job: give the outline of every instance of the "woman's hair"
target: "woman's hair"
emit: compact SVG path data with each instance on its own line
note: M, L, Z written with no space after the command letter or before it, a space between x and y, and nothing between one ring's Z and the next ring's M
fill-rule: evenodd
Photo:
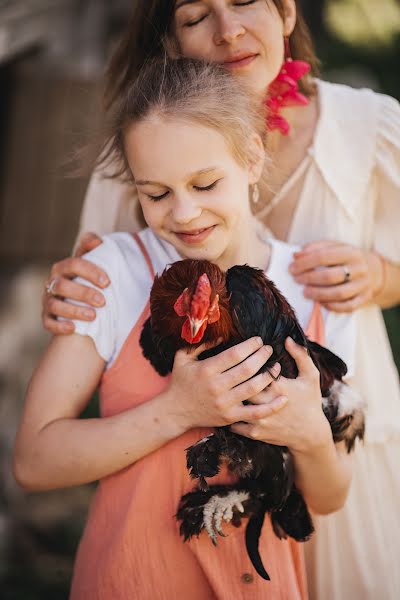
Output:
M173 25L175 0L136 0L128 27L112 57L107 70L105 96L105 104L108 109L118 97L125 86L130 84L138 75L143 65L150 59L164 56L167 41L173 34ZM295 0L297 12L297 18L294 30L290 37L290 45L293 58L310 62L313 74L318 73L318 61L314 53L312 42L308 29L302 16L299 0ZM304 78L301 83L302 92L310 96L316 91L311 79ZM274 2L279 13L283 18L284 10L283 0L264 0L268 2Z
M102 150L97 165L111 177L120 177L131 178L125 150L125 134L131 126L146 119L157 118L179 120L215 130L223 136L237 162L243 166L249 164L255 151L254 142L254 132L263 137L265 129L265 115L260 103L245 86L220 65L187 58L172 59L165 57L148 61L130 85L125 85L121 93L108 112L108 122Z

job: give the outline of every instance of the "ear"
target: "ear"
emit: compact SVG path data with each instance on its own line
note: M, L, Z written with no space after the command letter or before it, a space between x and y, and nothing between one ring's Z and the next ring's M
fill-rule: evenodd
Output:
M266 156L264 145L262 141L260 136L256 133L254 133L250 142L249 153L250 151L249 170L249 184L252 185L259 181L263 172Z
M295 28L297 15L296 10L296 5L295 0L283 0L284 17L283 18L283 33L285 37L290 36Z

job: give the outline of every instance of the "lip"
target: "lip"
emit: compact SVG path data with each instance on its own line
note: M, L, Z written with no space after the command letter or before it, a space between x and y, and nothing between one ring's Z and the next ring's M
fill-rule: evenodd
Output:
M175 231L174 234L182 241L186 244L193 245L199 244L203 242L212 232L216 226L214 225L209 227L196 229L197 230L185 231Z
M223 62L224 67L228 69L233 70L245 67L252 63L258 56L258 53L244 52L230 57Z

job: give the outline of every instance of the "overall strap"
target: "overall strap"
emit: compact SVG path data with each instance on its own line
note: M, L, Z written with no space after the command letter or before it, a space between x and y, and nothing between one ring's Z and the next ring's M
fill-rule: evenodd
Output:
M139 235L136 232L132 234L132 235L139 247L144 257L151 275L151 276L154 281L155 276L155 272L153 266L150 256L144 244Z
M305 330L306 336L323 346L327 345L326 344L326 339L324 319L323 317L321 305L317 302L315 302L309 322Z

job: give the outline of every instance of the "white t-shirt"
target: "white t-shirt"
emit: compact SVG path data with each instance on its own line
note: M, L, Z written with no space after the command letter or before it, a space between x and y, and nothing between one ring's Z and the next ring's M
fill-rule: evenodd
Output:
M85 256L106 271L111 281L110 285L101 292L105 295L106 305L97 310L97 318L92 322L74 321L76 333L91 336L99 354L106 362L106 368L110 367L118 355L125 341L142 313L148 300L152 284L152 277L145 258L133 236L127 233L115 233L103 236L103 243ZM288 270L294 252L298 248L273 239L268 239L272 250L267 274L292 305L303 328L307 327L314 304L303 296L303 287L295 282ZM353 337L351 333L352 316L333 313L323 310L326 329L327 345L344 359L351 371L351 341ZM155 272L160 273L170 264L181 258L173 246L157 237L150 229L146 227L139 235L148 252Z

